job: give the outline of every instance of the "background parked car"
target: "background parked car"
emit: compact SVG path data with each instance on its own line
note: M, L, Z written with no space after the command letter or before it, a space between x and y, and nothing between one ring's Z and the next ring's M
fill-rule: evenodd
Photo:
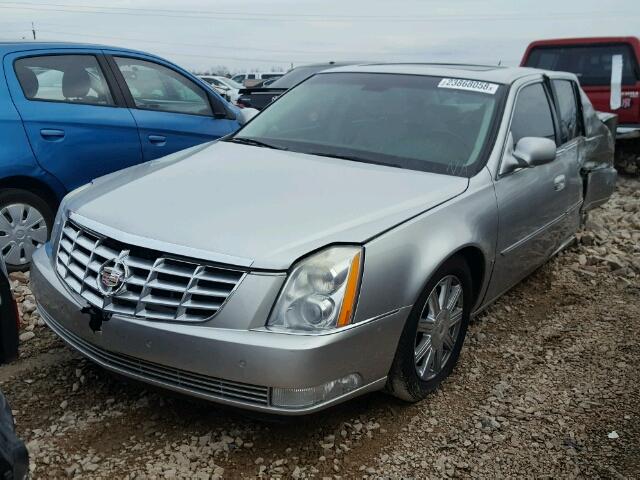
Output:
M620 129L631 128L640 129L640 39L633 37L602 37L600 38L576 38L553 40L543 40L532 42L527 49L521 63L526 66L550 70L566 71L574 73L578 76L581 85L596 110L617 113ZM622 100L620 108L610 108L611 90L612 57L619 54L622 58Z
M239 90L245 87L231 79L221 76L206 76L200 76L200 78L212 86L231 103L235 104L239 95Z
M201 80L177 66L158 57L141 52L95 45L17 42L0 44L0 120L3 126L0 133L0 249L10 270L28 267L33 249L47 241L58 203L64 194L96 177L226 135L238 129L237 109L225 101Z
M262 80L283 77L283 73L270 72L266 73L254 72L249 73L240 73L233 76L232 79L236 82L241 84L246 87L250 87L256 85Z
M354 62L329 62L317 64L307 65L294 68L281 77L269 84L240 90L236 105L242 108L249 107L261 110L289 89L316 73L329 68L340 66L352 65Z

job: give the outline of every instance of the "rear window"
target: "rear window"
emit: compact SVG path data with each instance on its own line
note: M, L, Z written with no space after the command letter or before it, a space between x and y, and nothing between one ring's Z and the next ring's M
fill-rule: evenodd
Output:
M565 80L552 80L556 95L560 117L559 118L563 143L571 140L580 135L580 126L577 101L573 82Z
M627 85L634 85L638 80L638 66L633 51L628 44L604 44L600 45L568 46L546 47L537 47L532 50L526 62L526 66L550 70L571 72L577 75L582 86L600 86L609 85L611 80L611 72L612 56L621 54L623 58L623 67L622 84Z

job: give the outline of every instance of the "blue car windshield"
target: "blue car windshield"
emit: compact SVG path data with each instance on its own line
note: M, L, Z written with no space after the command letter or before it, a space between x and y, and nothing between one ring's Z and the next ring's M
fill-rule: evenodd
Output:
M414 75L371 73L322 73L312 77L284 95L238 132L230 141L252 141L276 148L312 154L460 176L472 176L483 165L492 136L505 87L487 82Z

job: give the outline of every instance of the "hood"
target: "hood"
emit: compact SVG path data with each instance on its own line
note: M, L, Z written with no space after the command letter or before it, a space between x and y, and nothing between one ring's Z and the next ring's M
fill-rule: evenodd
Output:
M330 243L362 243L388 229L461 193L467 188L468 179L463 178L222 142L217 142L182 152L101 178L73 198L67 207L88 226L123 241L179 254L243 266L284 271L298 258Z

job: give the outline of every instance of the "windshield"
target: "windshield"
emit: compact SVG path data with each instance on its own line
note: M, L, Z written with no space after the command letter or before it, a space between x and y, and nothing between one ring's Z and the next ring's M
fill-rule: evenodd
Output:
M241 130L231 141L256 141L271 147L312 154L339 157L351 160L461 176L470 176L484 163L483 154L496 117L498 101L503 95L503 87L485 82L410 75L357 73L330 73L316 75L281 97Z

